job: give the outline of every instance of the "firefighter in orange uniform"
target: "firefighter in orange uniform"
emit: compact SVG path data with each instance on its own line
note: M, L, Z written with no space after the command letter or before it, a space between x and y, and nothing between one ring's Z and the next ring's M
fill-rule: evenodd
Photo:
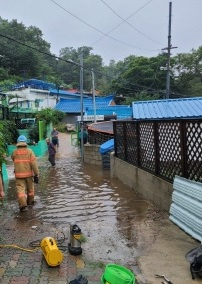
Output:
M36 157L32 150L27 147L27 139L24 135L20 135L17 140L16 148L11 155L11 157L14 163L14 168L16 183L16 187L19 206L20 211L23 212L27 210L27 206L30 205L34 204L34 177L36 184L38 181L39 171L36 159Z

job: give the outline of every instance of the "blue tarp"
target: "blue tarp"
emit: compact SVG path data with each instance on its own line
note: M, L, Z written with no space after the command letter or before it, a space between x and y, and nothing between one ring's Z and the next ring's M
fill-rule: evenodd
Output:
M114 148L114 139L111 139L101 145L99 151L102 155L103 154L113 150Z

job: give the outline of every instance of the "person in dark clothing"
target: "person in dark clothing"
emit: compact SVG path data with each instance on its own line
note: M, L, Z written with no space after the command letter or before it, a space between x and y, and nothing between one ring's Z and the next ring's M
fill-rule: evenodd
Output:
M49 156L48 159L52 166L55 166L55 158L56 150L54 145L50 140L50 138L46 138L46 142L48 146L48 152Z
M86 144L88 141L88 129L86 125L84 125L83 130L83 144ZM81 147L81 137L82 139L81 128L78 134L79 144Z
M53 128L53 129L51 133L52 139L52 143L53 143L55 147L56 145L58 149L59 145L59 141L58 137L59 133L56 128Z

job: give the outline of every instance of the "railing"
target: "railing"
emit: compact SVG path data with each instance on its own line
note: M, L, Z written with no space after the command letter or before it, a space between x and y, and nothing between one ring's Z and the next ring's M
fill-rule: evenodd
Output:
M177 175L192 180L202 182L202 119L194 120L188 120L141 121L114 121L113 125L115 146L115 156L131 164L154 174L155 175L172 182L176 174Z
M95 144L100 145L109 140L112 138L113 138L114 135L106 132L100 132L99 130L95 131L97 130L89 130L88 128L88 142L91 144Z

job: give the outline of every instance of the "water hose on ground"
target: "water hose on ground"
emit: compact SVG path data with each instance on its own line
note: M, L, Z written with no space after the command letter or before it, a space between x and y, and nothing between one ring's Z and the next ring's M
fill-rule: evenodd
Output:
M19 246L15 244L0 244L0 248L13 248L28 252L37 252L41 247L41 241L43 240L36 240L34 241L29 243L29 246L34 248L35 249L30 249ZM58 239L58 233L57 236L57 240L56 238L57 245L63 247L61 248L65 248L60 245L66 240L64 239L66 239L64 234L62 231L61 233L63 236L63 238Z
M36 252L40 247L40 246L34 249L30 249L24 248L14 244L6 245L4 245L0 244L0 248L14 248L29 252Z

